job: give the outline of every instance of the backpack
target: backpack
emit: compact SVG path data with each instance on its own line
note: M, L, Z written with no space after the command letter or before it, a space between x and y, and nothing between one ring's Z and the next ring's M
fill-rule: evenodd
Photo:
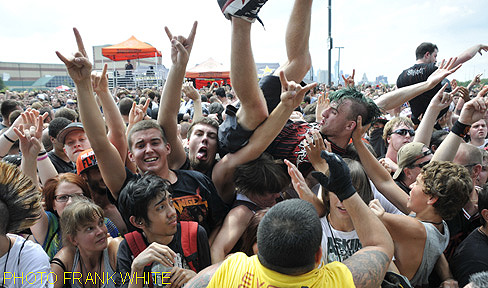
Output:
M199 273L196 269L198 266L197 241L198 223L191 221L180 221L181 235L181 244L185 260L191 269L196 273ZM124 236L133 255L136 257L143 251L147 248L147 246L143 238L141 233L137 231L133 231L124 235Z

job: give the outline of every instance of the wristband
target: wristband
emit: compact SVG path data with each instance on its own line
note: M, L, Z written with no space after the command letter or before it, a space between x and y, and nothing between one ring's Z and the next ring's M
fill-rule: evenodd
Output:
M47 158L49 156L47 154L45 155L38 158L37 157L37 161L41 161Z
M47 151L41 151L38 155L38 157L41 156L45 155L46 153L47 155Z
M456 135L462 138L464 138L469 132L471 125L467 125L462 123L457 120L454 124L452 128L451 127L451 132L452 132Z
M7 141L9 141L11 143L15 143L15 140L13 140L6 135L6 133L3 133L3 135Z

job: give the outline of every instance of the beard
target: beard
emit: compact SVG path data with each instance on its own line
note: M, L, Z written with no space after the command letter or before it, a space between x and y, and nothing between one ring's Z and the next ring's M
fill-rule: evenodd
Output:
M107 190L109 190L105 187L102 187L98 181L92 181L88 180L87 183L91 191L96 194L102 196L107 194Z

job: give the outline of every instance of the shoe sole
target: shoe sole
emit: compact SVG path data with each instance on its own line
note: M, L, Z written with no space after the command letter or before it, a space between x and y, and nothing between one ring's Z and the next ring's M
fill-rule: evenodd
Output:
M235 2L235 0L228 0L224 5L221 10L222 12L223 14L224 12L231 3Z

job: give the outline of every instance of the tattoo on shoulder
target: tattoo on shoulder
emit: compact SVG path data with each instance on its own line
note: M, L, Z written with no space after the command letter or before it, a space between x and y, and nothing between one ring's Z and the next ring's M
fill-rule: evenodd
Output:
M203 288L207 287L213 275L214 274L209 274L205 273L203 274L198 274L189 282L185 285L185 287L194 288Z
M207 287L211 279L222 263L221 261L220 263L214 264L208 267L201 271L195 276L187 283L185 285L186 288L203 288Z
M357 287L378 287L380 286L389 265L390 260L386 254L382 252L375 250L368 250L366 251L360 251L344 261L343 263L348 267L352 274L354 282Z

